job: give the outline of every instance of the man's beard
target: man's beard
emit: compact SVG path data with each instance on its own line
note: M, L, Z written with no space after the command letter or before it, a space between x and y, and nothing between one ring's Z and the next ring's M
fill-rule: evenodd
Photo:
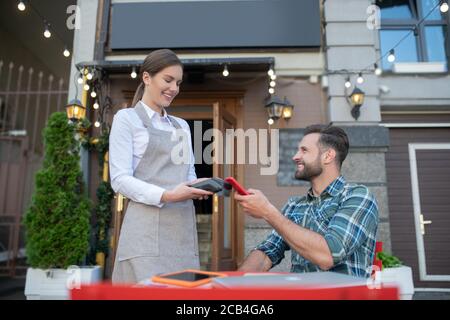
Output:
M311 181L312 178L319 176L322 172L323 170L320 164L320 158L318 157L314 162L310 164L302 163L304 167L303 166L303 170L299 171L298 168L295 173L295 179L300 180Z

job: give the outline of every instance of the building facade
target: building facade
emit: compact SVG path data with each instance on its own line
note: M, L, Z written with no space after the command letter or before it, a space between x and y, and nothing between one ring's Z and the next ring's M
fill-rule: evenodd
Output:
M81 70L94 72L94 79L88 92L79 86L91 122L99 121L99 127L92 127L88 135L98 138L102 128L110 125L114 114L120 109L129 107L139 80L130 76L133 71L139 73L139 67L146 55L154 49L171 47L186 65L180 94L168 111L187 120L201 152L212 141L204 138L208 129L243 129L251 141L252 130L279 134L272 140L267 136L267 142L278 156L278 169L270 174L261 174L275 163L259 155L262 149L252 149L249 142L245 143L246 163L207 163L201 159L196 167L198 176L234 176L246 186L262 190L279 209L290 196L307 193L308 184L293 179L295 168L291 159L307 125L331 123L343 127L350 137L350 152L343 166L343 174L349 182L365 184L375 195L379 205L380 219L377 240L383 242L384 250L397 256L413 270L416 288L450 288L450 255L446 249L450 242L450 219L447 212L450 170L450 78L448 74L449 44L449 15L440 11L440 0L382 1L354 0L298 1L293 0L223 1L78 0L80 28L75 30L68 97L70 101L75 95L75 81ZM196 204L203 267L207 269L234 269L248 253L272 231L264 221L249 218L229 199L215 197L209 203ZM269 96L286 97L294 107L292 117L278 119L269 125L266 104ZM99 181L96 154L84 152L83 168L92 199ZM350 97L356 86L364 92L364 101L356 117ZM289 271L290 257L288 253L285 260L274 270ZM271 68L276 75L274 93L269 93L271 79L268 72ZM93 87L102 94L93 99L89 94ZM395 62L388 61L388 54L395 48ZM99 103L100 109L94 109L94 103ZM222 74L226 67L230 75Z

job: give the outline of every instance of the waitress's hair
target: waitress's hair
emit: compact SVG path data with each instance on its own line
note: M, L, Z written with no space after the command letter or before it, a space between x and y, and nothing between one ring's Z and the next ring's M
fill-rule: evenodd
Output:
M142 80L142 76L145 71L152 77L165 68L176 65L183 67L181 60L177 56L174 52L168 49L160 49L152 52L146 57L140 69L140 77L141 81L135 93L132 103L133 108L137 103L138 101L142 99L144 92L145 86Z

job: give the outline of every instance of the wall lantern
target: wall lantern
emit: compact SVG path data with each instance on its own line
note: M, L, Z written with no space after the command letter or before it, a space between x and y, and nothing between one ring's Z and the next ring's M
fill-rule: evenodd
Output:
M270 95L266 102L265 107L268 113L269 120L269 124L273 124L273 121L282 118L288 121L292 117L293 113L293 106L291 102L285 97L283 102L278 96L274 95Z
M70 101L68 105L66 105L66 111L68 119L72 121L73 122L77 122L85 118L86 113L86 109L78 99L74 99Z
M285 97L284 100L283 114L283 118L286 120L288 120L292 117L293 113L293 109L294 107L292 103Z
M275 95L271 95L266 101L266 103L265 107L268 113L269 118L276 120L280 118L282 116L283 112L284 103L279 97Z
M357 87L355 87L353 91L348 97L349 102L352 107L351 113L352 117L356 120L359 118L360 114L360 109L364 102L365 94L362 90Z

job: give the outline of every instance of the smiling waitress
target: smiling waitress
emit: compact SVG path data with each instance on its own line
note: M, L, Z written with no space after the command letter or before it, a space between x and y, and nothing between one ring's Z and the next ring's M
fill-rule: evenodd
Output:
M195 210L191 199L205 199L212 193L186 185L196 180L189 125L182 119L168 115L166 109L178 93L183 75L183 67L181 61L170 49L155 50L146 57L141 68L141 82L138 87L133 100L133 108L121 109L114 117L109 141L110 149L110 166L111 184L114 191L122 194L130 200L121 229L112 278L113 283L135 283L147 279L156 274L191 268L199 269L199 262ZM183 150L190 150L190 163L176 164L171 159L171 151L179 142L172 138L177 129L184 130L189 138L182 142L190 144Z

